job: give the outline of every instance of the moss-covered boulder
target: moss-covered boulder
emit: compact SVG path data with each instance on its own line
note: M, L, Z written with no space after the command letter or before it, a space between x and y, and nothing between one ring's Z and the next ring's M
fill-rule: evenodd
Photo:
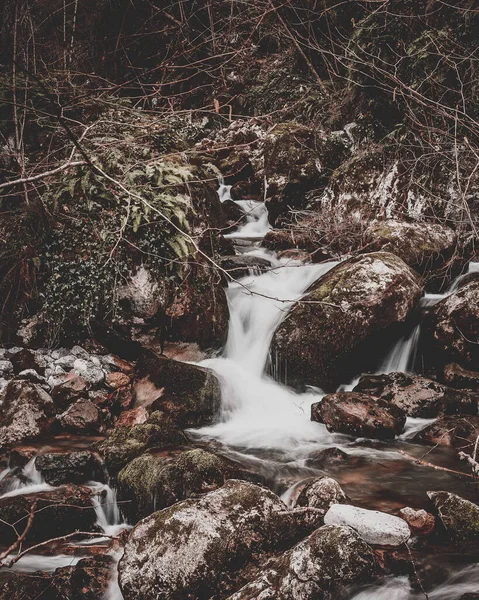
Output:
M436 491L434 492L428 492L428 496L433 504L440 521L449 537L455 542L464 542L479 539L479 507L475 504L455 494L444 491Z
M407 415L412 417L429 418L436 417L441 414L464 414L477 415L479 394L465 391L460 391L420 376L397 372L388 374L372 375L363 375L353 390L390 402L405 411Z
M479 363L479 281L473 280L432 307L426 317L426 330L428 334L428 341L431 346L430 350L433 354L435 362L444 365L450 362L456 362L461 366L474 370Z
M261 478L243 468L240 464L226 458L201 449L192 449L173 457L163 454L147 453L135 459L120 471L118 478L118 489L119 499L125 502L123 509L129 520L135 522L157 510L165 508L181 500L211 491L220 487L229 479L243 479L257 483Z
M20 535L27 526L29 515L33 506L35 510L35 515L26 536L26 543L35 543L44 541L76 531L95 531L96 515L92 501L92 491L88 488L69 485L50 490L11 496L0 497L0 537L2 544L7 546L17 540L17 531Z
M315 509L309 514L307 514L307 522L313 529L324 524L323 519L324 516L332 504L341 504L347 502L347 497L339 484L335 479L328 477L315 477L306 482L304 487L300 492L295 503L295 507L309 507Z
M187 439L184 433L165 415L153 412L150 422L130 426L121 426L113 430L105 440L93 446L101 454L108 472L112 475L117 474L125 465L143 453L149 448L166 449L183 445L187 443Z
M428 275L444 266L452 257L457 244L457 237L454 231L446 226L431 222L407 222L395 219L387 219L383 221L377 221L370 225L365 233L364 240L370 250L377 251L382 250L390 252L400 257L407 264L417 271Z
M218 378L210 369L187 363L168 359L150 352L146 352L138 359L135 375L134 390L136 398L134 406L149 406L160 409L168 415L182 427L197 427L212 423L219 410L221 402L221 390Z
M311 286L301 301L297 302L275 332L272 349L288 366L288 381L294 384L311 384L330 389L347 380L358 367L357 359L361 350L368 344L370 354L374 338L383 335L387 328L404 322L418 301L421 291L416 274L401 259L390 253L380 252L365 255L340 263Z
M313 420L318 420L326 425L328 431L344 433L352 436L382 439L391 439L403 432L407 414L400 408L383 400L373 398L364 394L353 392L339 392L324 397L318 404L313 404L312 413Z
M240 588L239 571L257 553L284 547L294 534L294 521L281 500L274 494L265 488L244 481L230 480L222 487L198 499L190 499L177 503L142 520L130 533L123 557L119 563L119 582L125 600L195 600L199 598L208 598L217 594L225 597L232 585Z
M228 600L309 600L330 599L339 597L340 592L350 585L368 582L377 575L377 565L373 550L352 528L334 525L320 527L306 539L284 554L254 580L228 598Z
M25 440L37 438L48 431L52 423L56 410L52 399L43 388L36 384L23 380L11 380L0 395L0 450Z

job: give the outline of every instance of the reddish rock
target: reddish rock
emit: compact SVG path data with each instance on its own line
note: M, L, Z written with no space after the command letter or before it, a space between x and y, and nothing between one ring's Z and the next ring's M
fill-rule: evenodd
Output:
M86 396L89 386L88 382L82 377L72 372L55 376L51 392L52 397L54 400L56 405L63 406L67 406L82 397Z
M455 363L449 363L444 368L443 376L446 383L457 389L470 389L479 391L479 372L466 369Z
M449 446L468 452L472 447L479 432L479 420L473 417L463 418L456 416L450 416L448 417L441 417L418 432L413 439L414 442L420 442L432 445Z
M98 407L89 400L85 400L81 399L71 406L63 413L58 417L59 421L63 428L74 433L83 434L83 433L98 432L102 430L101 415Z
M126 426L130 426L139 424L144 423L148 420L149 414L145 407L141 406L136 408L122 412L119 418L115 423L115 427Z
M405 507L399 511L399 517L405 520L408 524L413 534L420 536L427 536L435 529L435 520L434 516L423 509L417 510L409 507Z
M116 389L128 386L131 381L129 376L121 372L112 372L107 374L105 382L108 387L112 389Z

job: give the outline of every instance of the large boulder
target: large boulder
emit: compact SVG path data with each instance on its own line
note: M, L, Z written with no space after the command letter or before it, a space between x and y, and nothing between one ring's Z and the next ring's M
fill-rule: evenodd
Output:
M351 527L331 525L319 528L306 539L284 554L261 573L258 577L228 598L228 600L332 600L349 585L364 583L372 579L376 573L377 567L374 552Z
M399 546L405 543L409 539L411 532L406 522L401 518L378 511L369 510L349 505L335 504L329 509L324 518L325 525L340 525L352 527L364 541L370 544L376 545Z
M251 560L257 552L280 549L293 536L294 520L280 499L266 488L242 481L230 480L222 487L198 499L190 499L177 503L142 520L131 532L126 545L124 554L118 565L120 586L125 600L195 600L199 598L208 598L219 593L225 596L240 568Z
M118 478L118 493L120 501L125 501L123 510L130 522L135 522L157 510L165 508L181 500L211 491L220 487L229 479L241 479L257 482L260 478L242 467L239 463L201 449L194 449L183 452L174 458L160 454L147 453L135 459L120 471Z
M433 271L443 266L445 262L451 258L456 247L457 239L455 232L448 227L437 223L423 222L408 222L395 219L388 219L380 221L374 221L365 232L364 240L370 250L377 251L382 250L390 252L398 256L407 264L421 273Z
M332 505L346 503L347 499L346 495L337 481L329 477L316 477L307 481L298 496L295 503L295 507L305 507L315 509L308 514L306 511L307 517L307 522L315 527L322 526L324 516Z
M44 479L48 484L56 486L68 483L81 484L91 481L97 481L103 479L103 467L95 454L89 451L72 451L74 452L56 453L46 453L37 456L35 460L35 468L40 471Z
M418 443L424 443L436 446L450 446L468 452L473 446L476 438L479 434L479 420L476 418L464 418L457 416L444 416L439 418L416 433L412 441Z
M430 351L438 363L444 365L450 362L456 362L461 366L474 370L479 363L479 281L476 280L462 287L433 306L427 313L426 328L431 346Z
M288 372L292 383L301 384L307 383L330 389L352 376L358 365L355 361L367 342L371 346L374 339L384 333L385 329L405 321L419 298L421 291L416 274L399 258L389 253L380 252L365 255L346 261L335 267L312 285L302 300L296 303L278 328L273 339L273 351L288 364Z
M448 414L464 414L477 415L479 394L463 391L459 391L423 377L402 373L392 373L377 375L363 375L353 391L364 393L389 402L404 410L409 417L433 418L443 413Z
M138 360L134 384L135 406L149 406L160 409L176 421L182 427L198 427L212 423L219 410L221 402L221 390L219 380L212 370L187 363L168 359L150 352L145 352Z
M113 430L107 438L101 442L94 445L94 449L98 451L101 456L110 475L115 475L128 463L151 447L162 450L187 444L187 439L184 433L166 416L157 411L151 415L149 422L130 426L121 426Z
M0 450L7 447L25 440L37 438L48 431L53 420L55 408L52 398L39 385L23 380L12 380L5 388L0 396Z
M17 540L17 531L20 535L27 526L29 514L34 506L35 512L31 526L26 535L26 543L34 543L44 541L76 531L95 531L96 515L92 501L92 491L88 488L69 485L50 490L35 492L28 494L6 495L0 499L0 538L5 546Z
M455 494L444 491L436 491L434 492L428 492L428 496L434 506L440 521L448 536L455 542L463 542L479 539L479 507L475 504Z
M319 403L312 406L312 419L324 423L329 431L343 433L357 437L364 437L382 439L392 439L403 431L406 420L406 414L402 409L383 400L372 398L364 394L353 392L340 392L325 396Z

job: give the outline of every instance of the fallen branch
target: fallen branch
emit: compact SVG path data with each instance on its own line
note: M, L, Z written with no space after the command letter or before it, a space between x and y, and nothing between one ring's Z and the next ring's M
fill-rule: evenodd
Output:
M32 526L34 518L37 502L35 501L32 505L30 511L27 523L25 528L21 535L17 539L13 544L2 553L0 553L0 561L7 557L10 554L16 550L21 544L26 537Z
M418 459L402 450L399 450L398 452L409 459L418 464L432 468L436 470L439 470L463 476L470 477L474 477L470 474L461 472L453 470L443 467Z
M20 184L25 184L30 182L37 181L44 178L58 173L68 169L68 168L78 166L84 165L87 163L84 161L70 161L56 168L49 171L45 172L29 177L21 178L0 184L0 189L6 188L12 186Z

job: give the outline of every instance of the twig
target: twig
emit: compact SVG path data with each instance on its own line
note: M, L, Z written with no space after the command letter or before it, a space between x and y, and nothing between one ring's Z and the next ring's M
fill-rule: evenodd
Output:
M2 553L0 553L0 561L5 558L19 547L26 537L32 526L34 518L37 502L35 501L32 505L30 511L27 523L25 528L21 535L17 539L13 544Z
M398 452L414 462L434 469L452 473L455 474L472 478L474 475L453 470L430 463L414 457L402 450L399 450Z
M0 184L0 189L1 189L15 185L28 183L34 181L36 181L63 171L69 168L84 165L87 163L84 161L68 161L68 162L56 168L46 172L40 173L36 175L29 177L21 178Z

